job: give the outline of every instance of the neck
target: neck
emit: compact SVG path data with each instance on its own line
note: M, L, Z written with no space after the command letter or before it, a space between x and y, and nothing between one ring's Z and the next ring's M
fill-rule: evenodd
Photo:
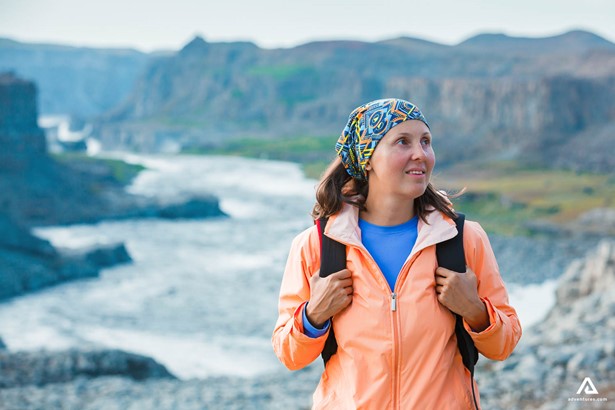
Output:
M360 218L372 224L383 226L393 226L402 224L412 219L415 215L414 200L409 200L405 198L401 200L391 197L376 195L368 195L365 205L368 210L360 212Z

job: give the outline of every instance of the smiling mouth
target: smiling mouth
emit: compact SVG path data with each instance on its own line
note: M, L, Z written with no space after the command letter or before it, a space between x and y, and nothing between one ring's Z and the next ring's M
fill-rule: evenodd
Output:
M425 175L426 173L425 171L417 170L409 170L411 171L407 171L406 174L413 175Z

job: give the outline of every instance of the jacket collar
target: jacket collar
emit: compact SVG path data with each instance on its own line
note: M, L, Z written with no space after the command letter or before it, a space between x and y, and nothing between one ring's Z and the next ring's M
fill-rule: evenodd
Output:
M331 216L326 226L324 234L329 237L348 246L353 246L365 249L361 241L361 233L358 223L359 212L357 207L344 203L342 210L335 215ZM430 246L447 240L457 235L457 230L454 221L444 215L440 212L434 211L427 214L427 223L420 219L418 225L418 237L409 257L411 257L416 253Z

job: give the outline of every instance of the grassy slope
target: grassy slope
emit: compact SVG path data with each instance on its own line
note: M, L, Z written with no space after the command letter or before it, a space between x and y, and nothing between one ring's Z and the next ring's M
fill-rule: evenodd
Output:
M104 167L106 172L114 178L120 185L128 185L136 175L146 168L140 165L126 163L120 160L97 158L90 157L82 153L63 153L61 154L51 154L52 158L61 163L74 166L76 165L83 164L87 169L89 163L90 164Z
M560 170L532 169L522 168L513 161L487 164L463 164L440 172L436 169L435 184L437 188L455 192L465 187L466 193L454 200L456 209L467 214L471 218L480 221L487 231L507 235L529 234L526 223L539 220L559 224L574 220L582 213L597 207L615 207L615 177L606 175L583 174ZM250 139L234 141L224 147L200 153L206 154L229 155L285 160L301 163L307 177L318 178L334 155L333 148L335 137L304 137L273 141Z
M488 231L506 234L521 234L528 233L524 224L530 221L540 220L556 224L562 224L572 221L585 212L598 207L615 207L615 180L612 176L573 172L563 170L523 169L513 163L498 163L483 166L483 170L473 169L467 165L447 170L437 177L436 182L441 188L457 190L466 187L467 193L455 201L457 209L471 215L482 223Z

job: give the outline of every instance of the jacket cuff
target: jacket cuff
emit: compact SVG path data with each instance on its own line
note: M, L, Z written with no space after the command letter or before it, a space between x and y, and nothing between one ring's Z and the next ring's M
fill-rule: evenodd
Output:
M481 332L475 332L465 320L463 320L463 324L466 331L470 334L472 338L478 340L489 337L489 336L497 331L497 329L501 327L502 322L497 312L491 303L488 298L479 297L484 304L487 310L489 321L489 326Z
M306 312L307 308L308 303L304 304L304 307L302 311L302 317L304 332L307 335L313 338L316 338L321 336L327 332L329 328L330 324L330 320L327 320L322 328L319 328L315 326L310 322Z
M292 331L296 339L301 342L310 344L311 343L324 343L324 339L328 336L330 326L327 328L325 333L317 337L311 337L305 334L305 329L303 321L303 314L307 301L298 306L293 315L293 327Z

